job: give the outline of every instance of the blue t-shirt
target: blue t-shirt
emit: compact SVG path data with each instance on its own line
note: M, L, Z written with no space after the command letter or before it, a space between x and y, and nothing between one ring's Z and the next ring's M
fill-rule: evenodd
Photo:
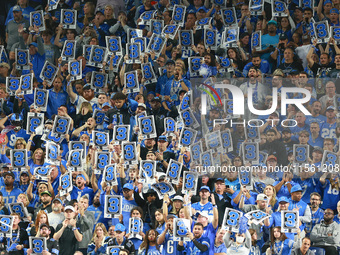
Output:
M161 255L160 251L158 250L156 246L152 246L150 245L147 252L145 251L147 250L144 250L140 253L138 254L145 255Z
M268 34L266 34L261 36L261 44L262 50L266 49L270 46L272 45L275 48L277 45L279 41L279 36L277 33L275 36L271 36ZM269 55L270 57L271 52L263 54L262 53L261 59L269 60Z

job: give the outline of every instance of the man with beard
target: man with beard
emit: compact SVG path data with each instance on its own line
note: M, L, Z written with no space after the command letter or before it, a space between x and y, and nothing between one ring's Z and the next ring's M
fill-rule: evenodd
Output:
M324 140L320 135L320 130L319 123L317 122L312 122L310 125L310 131L311 135L309 139L308 144L309 144L314 147L316 146L321 147L323 146L323 140Z
M12 213L11 216L13 216L13 219L12 234L11 238L7 237L0 237L0 242L4 244L6 248L7 252L6 254L15 255L24 255L24 248L28 248L28 236L26 230L19 227L20 219L20 214L16 213Z
M88 118L87 122L83 125L76 129L72 132L72 137L79 137L83 134L87 134L91 139L92 137L92 131L94 131L96 127L96 123L95 119L91 117L92 118Z
M136 250L134 245L133 242L126 237L125 238L126 233L126 229L124 225L119 223L115 225L115 237L108 240L108 246L115 246L113 245L123 246L124 248L124 249L128 250L130 255L134 255Z
M311 210L311 221L308 223L306 223L306 229L305 227L306 236L309 236L313 229L316 224L320 224L321 220L323 220L324 216L324 210L319 207L321 203L321 199L322 199L320 194L316 192L312 192L310 196L310 206L309 206Z
M318 122L320 126L324 123L326 122L327 118L325 116L320 114L321 112L321 105L320 101L314 101L312 104L312 106L311 115L308 115L306 118L306 119L305 123L309 125L313 122Z
M334 212L330 209L326 209L324 214L324 218L320 223L315 225L311 233L310 238L313 243L313 246L323 248L326 252L327 255L336 255L338 254L337 249L340 245L340 226L334 220L333 222L334 216Z
M57 227L56 232L53 237L55 239L59 241L60 250L60 254L67 255L73 255L73 254L77 249L78 245L82 240L83 236L81 232L79 222L78 224L75 218L76 214L76 209L72 206L66 206L64 211L65 219L61 225L60 223Z
M42 224L40 227L40 237L44 237L46 238L47 248L47 253L41 253L44 254L55 255L59 255L59 246L58 241L52 238L50 238L51 231L49 226L46 224ZM27 252L28 255L30 255L33 253L32 249L28 249Z
M245 100L245 109L248 109L248 102L246 102L250 99L248 97L252 96L252 103L255 109L263 109L265 103L265 99L269 92L268 88L266 87L262 84L257 81L258 73L258 72L257 68L253 67L251 67L248 72L248 77L250 79L246 82L240 85L240 89L241 89L243 93L245 98L247 98L247 100ZM253 115L248 110L244 118L247 120L252 119ZM248 89L251 88L252 90L252 94L248 96Z
M76 185L73 186L73 189L71 193L71 199L75 199L78 200L86 194L89 196L89 204L92 204L93 199L94 195L97 191L98 190L98 186L96 185L97 184L93 185L93 189L86 186L86 177L82 174L78 174L76 178Z
M17 201L16 200L19 194L23 193L23 191L22 190L18 188L14 188L14 186L15 176L13 172L5 172L3 175L5 186L2 187L0 191L3 195L5 205L8 207L9 205L9 203L13 203Z
M284 51L284 56L285 62L279 65L278 68L281 69L286 76L291 75L293 75L293 73L298 73L304 70L302 64L302 62L298 61L297 61L294 49L289 47L287 47Z
M262 151L262 150L266 152L270 155L275 155L278 160L278 166L282 165L284 166L288 164L288 159L286 151L286 149L283 143L277 139L277 132L273 129L269 129L266 133L266 143L260 146L260 150Z
M177 248L178 251L186 251L186 254L208 255L209 253L210 245L210 241L208 237L202 237L203 233L203 225L200 223L195 223L194 227L193 228L193 232L192 232L188 230L187 237L189 237L191 241L186 243L185 248L183 242L184 241L179 241ZM213 243L215 238L214 237L212 241Z
M337 104L337 96L339 96L339 94L336 94L336 87L334 82L332 81L328 81L325 86L326 94L319 99L320 103L321 101L321 114L324 114L329 106L336 106Z
M149 138L144 140L144 146L140 146L140 156L142 160L145 160L147 155L149 151L156 151L156 146L155 148L156 143L155 138Z
M161 107L161 102L162 100L158 97L154 97L151 101L150 106L151 104L151 110L147 109L147 112L148 116L153 115L155 120L155 124L157 133L157 136L160 136L164 131L164 118L166 117L170 117L174 119L176 119L178 115L178 112L176 106L174 105L169 109L172 111L168 111Z
M179 100L179 92L183 90L188 92L191 88L191 82L188 80L183 78L183 75L185 72L184 68L179 67L181 66L176 66L174 72L174 79L168 80L165 87L164 92L164 100L171 102L172 102L176 105L179 105L180 101Z
M213 212L215 207L217 207L215 202L213 205L213 203L209 201L209 199L210 195L213 200L214 196L211 196L211 193L210 188L207 186L202 186L200 189L199 193L200 201L192 204L191 207L192 208L194 213L198 211L201 212L205 212L209 215L209 219L211 220L214 218L214 214Z
M92 212L94 215L95 220L94 223L94 228L99 221L101 219L102 213L104 209L104 207L100 202L100 192L97 192L95 196L94 197L92 205L87 208L87 211Z
M78 250L82 252L83 254L87 254L87 252L88 244L91 242L93 229L94 227L94 222L95 220L93 212L87 211L87 209L89 206L89 200L88 195L83 195L80 199L76 208L78 208L78 213L79 213L76 217L78 224L79 222L80 229L83 235L83 237L79 244Z
M282 137L283 143L286 148L287 155L288 155L290 151L291 153L293 150L293 145L298 143L296 142L291 140L291 138L292 134L290 129L288 128L284 128L282 132Z
M66 79L68 83L67 86L67 92L70 98L71 103L75 104L76 106L76 113L79 114L80 112L81 106L83 102L87 102L91 103L92 106L98 104L98 98L95 97L94 91L91 86L90 84L85 84L85 86L83 88L83 94L81 95L77 95L73 90L70 80L70 75L68 75Z
M308 67L313 71L314 77L319 78L325 78L332 69L336 67L337 66L333 63L331 63L331 58L328 53L325 52L320 54L320 64L315 62L314 61L312 56L314 52L314 50L317 44L317 40L314 40L313 43L314 47L311 47L307 55Z
M34 212L34 217L35 219L37 215L40 210L42 210L48 213L51 213L52 211L52 197L51 193L47 190L42 192L41 191L40 196L41 204L38 206Z
M63 204L61 200L59 198L55 198L52 202L52 212L50 213L48 213L48 219L49 225L56 229L57 226L63 222L65 218L63 213L62 212L63 208Z
M270 55L270 53L274 50L277 45L279 41L279 35L276 33L277 29L277 23L275 20L271 20L267 23L268 33L261 36L261 44L262 42L261 48L262 50L261 51L257 51L256 53L261 55L261 58L267 60L268 62Z
M259 54L253 54L251 61L244 67L243 71L243 75L246 77L248 74L250 67L255 67L255 68L260 70L263 74L264 73L268 74L270 70L270 66L267 60L263 60L261 59Z

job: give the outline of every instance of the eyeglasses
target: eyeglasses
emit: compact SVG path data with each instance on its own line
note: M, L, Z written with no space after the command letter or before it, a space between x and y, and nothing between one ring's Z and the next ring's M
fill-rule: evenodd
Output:
M335 213L330 212L326 212L323 214L328 215L333 215Z
M17 143L16 145L18 146L19 145L23 145L23 143Z

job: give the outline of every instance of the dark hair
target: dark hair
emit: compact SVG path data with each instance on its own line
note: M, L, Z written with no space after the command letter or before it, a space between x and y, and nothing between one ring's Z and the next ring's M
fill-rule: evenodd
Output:
M309 11L313 13L313 10L309 7L305 7L303 11L304 12Z
M203 57L208 56L210 56L211 60L210 64L208 65L211 66L216 66L216 59L215 55L211 53L205 52L203 55Z
M281 231L281 227L280 226L276 226L276 227L273 227L271 230L271 244L272 254L275 254L274 250L275 244L275 240L276 238L274 236L274 229L276 229L274 228L279 229L279 231L281 234L280 238L279 239L280 241L284 241L284 240L288 239L285 234L286 233L282 233Z
M276 136L277 134L276 130L272 129L270 129L266 131L266 134L272 132L270 133L274 133Z
M132 209L130 212L130 217L132 217L132 212L136 210L141 214L141 219L143 219L144 213L142 208L138 206L137 206L133 208Z
M113 97L112 99L115 100L126 100L127 98L127 97L124 93L120 92L117 92Z
M204 227L202 223L198 222L197 222L193 225L196 226L201 226L202 228L203 230L204 228Z
M145 238L140 246L140 248L145 250L145 254L148 254L149 244L149 242L148 237L150 232L153 231L154 231L156 236L156 239L157 241L158 233L155 229L150 229L146 232L145 237ZM156 249L159 250L159 246L156 241Z

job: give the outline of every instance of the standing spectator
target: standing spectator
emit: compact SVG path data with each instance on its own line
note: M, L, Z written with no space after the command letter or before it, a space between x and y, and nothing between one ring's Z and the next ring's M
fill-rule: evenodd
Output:
M14 43L19 41L19 31L18 33L19 28L28 27L29 27L29 21L23 17L21 8L19 5L15 5L12 10L13 14L13 19L9 21L6 27L6 36L7 50L10 51L12 46Z
M63 209L63 203L59 198L55 198L52 202L52 212L50 213L48 213L48 219L50 226L51 226L55 229L56 229L58 225L62 223L64 221L65 217L62 211Z
M83 236L80 230L80 226L77 222L75 218L76 214L76 209L72 206L66 206L64 211L65 217L65 219L61 225L60 223L57 227L56 232L53 237L54 239L59 240L60 252L60 254L71 255L76 251L79 244L77 243L82 241Z
M191 241L186 243L184 247L183 241L179 241L177 248L178 251L183 251L185 250L187 254L192 254L197 253L201 255L208 255L209 253L210 245L210 241L208 237L203 237L203 225L200 223L196 223L193 227L193 232L189 231L188 231L187 235L190 239Z

